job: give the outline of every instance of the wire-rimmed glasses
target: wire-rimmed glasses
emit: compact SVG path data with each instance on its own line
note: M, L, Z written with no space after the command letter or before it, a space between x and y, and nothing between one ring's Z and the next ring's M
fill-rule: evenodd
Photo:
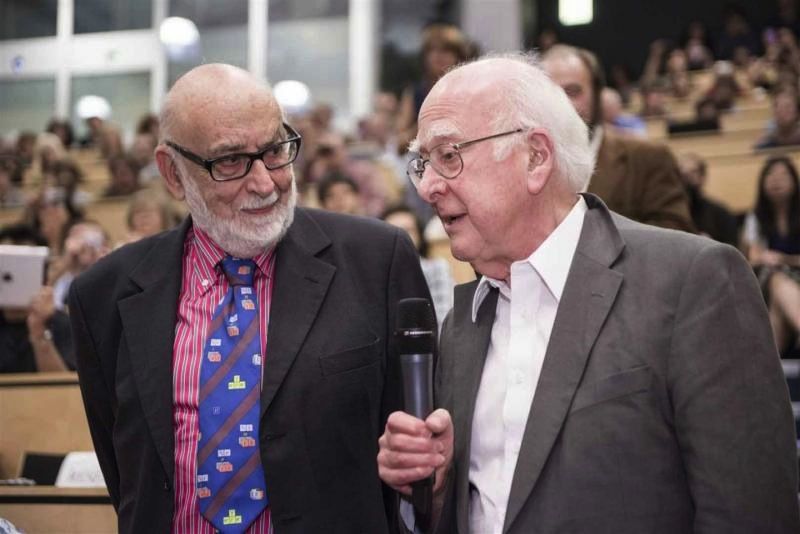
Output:
M429 153L427 158L423 158L421 155L408 162L407 173L415 187L419 188L422 181L425 169L428 164L441 176L446 179L454 179L462 172L464 164L461 154L462 149L480 142L523 132L525 128L518 128L513 130L487 136L480 138L459 143L444 143L432 148Z

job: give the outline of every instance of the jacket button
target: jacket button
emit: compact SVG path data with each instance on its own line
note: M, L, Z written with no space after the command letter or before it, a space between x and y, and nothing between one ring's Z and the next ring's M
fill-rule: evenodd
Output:
M163 486L165 491L169 492L170 490L170 488L169 481L167 480L164 481L164 486Z

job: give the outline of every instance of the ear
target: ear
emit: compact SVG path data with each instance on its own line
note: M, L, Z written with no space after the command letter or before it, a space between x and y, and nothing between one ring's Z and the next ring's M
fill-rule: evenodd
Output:
M177 165L170 150L166 145L160 144L155 151L155 159L160 172L165 182L166 188L175 199L180 201L185 198L185 192L181 180Z
M528 191L533 195L539 194L551 178L555 169L553 145L550 135L546 130L537 128L529 131L527 135L528 159L528 163L526 175L526 183Z

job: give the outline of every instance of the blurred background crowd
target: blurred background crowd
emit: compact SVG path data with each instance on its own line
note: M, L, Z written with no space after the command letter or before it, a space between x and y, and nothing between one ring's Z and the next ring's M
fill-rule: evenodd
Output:
M711 21L687 20L671 34L651 39L642 64L632 66L601 45L596 47L605 77L600 102L604 129L668 146L677 161L696 232L738 247L748 257L761 281L781 354L800 358L800 183L797 166L800 144L800 8L795 0L757 2L762 23L755 25L747 10L732 4L721 7ZM53 116L42 129L32 122L26 127L0 124L0 244L47 245L50 255L47 282L27 309L0 309L0 373L62 370L74 367L63 300L72 279L112 249L175 226L186 211L166 195L152 155L160 136L157 110L143 109L133 128L117 124L110 100L88 94L75 96L76 105L72 119ZM426 205L418 197L406 175L408 142L416 135L416 115L429 89L449 67L485 52L469 33L447 20L419 25L418 47L412 65L384 73L382 85L362 107L366 112L345 121L335 103L317 99L299 107L286 96L287 121L302 135L301 152L293 168L304 206L382 219L406 230L417 246L440 320L452 304L452 286L476 276L470 267L450 258L446 233ZM541 53L559 43L576 44L560 26L542 24L525 39ZM625 42L625 34L612 37Z

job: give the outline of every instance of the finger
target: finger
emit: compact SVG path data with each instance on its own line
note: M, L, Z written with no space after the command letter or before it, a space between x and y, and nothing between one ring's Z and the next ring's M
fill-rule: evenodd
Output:
M393 451L415 453L429 453L438 452L437 441L431 436L417 436L405 434L393 433L388 433L384 442L386 448Z
M448 411L440 408L436 410L426 419L425 424L428 430L434 434L442 434L452 430L452 422L451 417Z
M412 470L419 468L432 471L434 469L442 465L445 460L444 455L437 453L428 453L404 452L388 449L381 449L378 454L377 460L379 465L391 469L405 470L408 469Z
M398 469L391 469L379 467L379 477L388 485L394 489L403 493L410 490L410 485L415 482L428 478L433 474L434 470L430 468Z
M427 428L425 422L409 414L400 411L391 413L387 420L386 427L386 431L390 433L399 433L413 435L427 436L431 433Z

